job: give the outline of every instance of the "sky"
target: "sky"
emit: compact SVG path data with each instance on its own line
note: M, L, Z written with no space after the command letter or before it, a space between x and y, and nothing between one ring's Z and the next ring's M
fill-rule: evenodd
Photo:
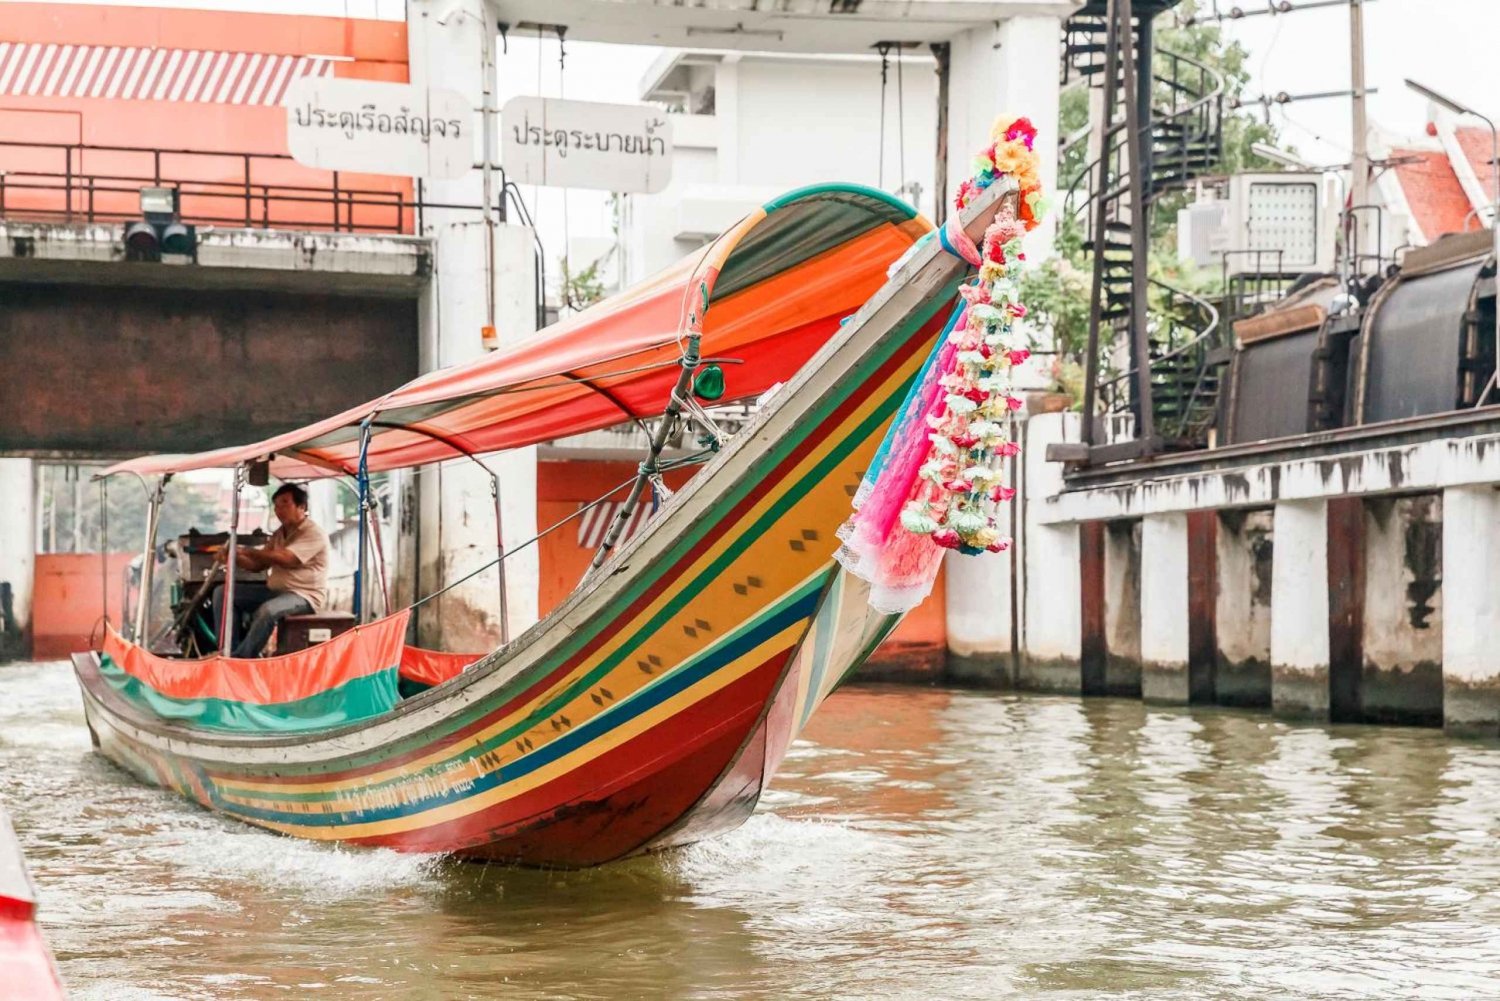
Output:
M1408 76L1493 117L1500 116L1500 60L1493 51L1500 36L1500 0L1364 0L1367 85L1378 91L1368 98L1369 122L1398 135L1420 135L1426 120L1426 100L1403 86ZM1224 21L1227 35L1246 46L1251 80L1246 94L1301 94L1350 88L1349 14L1346 6L1330 6ZM633 101L642 75L658 51L650 48L569 42L566 78L559 77L556 41L511 37L508 53L501 57L499 103L518 93L537 93L586 100ZM1348 162L1350 146L1350 100L1346 97L1297 101L1270 111L1286 142L1312 163L1332 165ZM395 18L403 17L404 0L134 0L136 5ZM561 246L561 223L565 216L574 235L607 235L610 223L604 197L594 192L534 191L530 200L548 249ZM1266 7L1256 0L1201 0L1202 9L1226 11L1235 3L1248 10ZM61 0L65 2L116 3L120 0Z

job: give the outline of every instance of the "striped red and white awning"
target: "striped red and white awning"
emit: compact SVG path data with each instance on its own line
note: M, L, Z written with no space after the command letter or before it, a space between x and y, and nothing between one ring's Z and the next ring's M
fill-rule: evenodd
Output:
M142 47L0 42L0 96L30 96L170 101L279 106L290 83L301 76L332 76L335 59L328 57Z
M578 546L587 549L596 549L602 542L614 517L625 507L625 501L597 505L586 512L578 519ZM652 514L651 505L649 501L638 504L634 513L628 519L617 545L622 545L645 527Z

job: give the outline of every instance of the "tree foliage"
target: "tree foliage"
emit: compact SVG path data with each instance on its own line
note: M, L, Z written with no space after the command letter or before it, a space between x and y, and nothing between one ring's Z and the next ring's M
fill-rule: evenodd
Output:
M1200 7L1198 0L1186 0L1176 10L1159 16L1155 28L1155 72L1159 78L1168 72L1169 53L1184 56L1210 68L1220 76L1223 88L1222 157L1211 173L1223 176L1248 170L1275 170L1279 167L1253 153L1253 143L1282 145L1277 128L1253 109L1233 107L1236 100L1245 96L1250 80L1247 51L1240 43L1227 39L1218 23L1194 21ZM1054 202L1058 212L1057 258L1036 267L1022 283L1022 292L1038 323L1051 329L1061 363L1081 363L1086 352L1092 263L1083 248L1084 238L1079 219L1062 215L1070 187L1084 182L1089 143L1085 137L1060 152L1058 177L1062 188ZM1191 191L1181 190L1158 195L1148 217L1149 274L1158 279L1199 294L1217 291L1218 274L1195 271L1176 257L1177 212L1191 200ZM1059 134L1062 140L1078 134L1090 124L1090 91L1079 85L1063 92L1060 103ZM1153 95L1158 111L1170 103L1170 89L1158 84Z

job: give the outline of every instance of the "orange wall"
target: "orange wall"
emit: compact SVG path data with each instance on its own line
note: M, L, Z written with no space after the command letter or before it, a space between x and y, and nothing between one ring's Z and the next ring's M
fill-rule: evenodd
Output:
M172 55L181 52L179 67L187 67L190 53L244 54L239 72L270 65L263 57L308 57L289 77L321 65L332 75L398 81L408 80L406 24L342 18L103 6L6 3L0 7L0 81L11 75L7 92L0 92L0 169L13 175L4 196L8 214L66 208L62 194L21 188L26 173L64 176L68 166L64 151L2 144L82 144L218 153L286 154L286 111L277 104L87 96L88 66L101 75L107 58L91 64L78 46L106 46L124 50L170 50L157 72L164 78ZM73 152L74 177L95 176L103 184L129 189L154 182L157 167L148 156L112 151ZM196 182L245 183L245 163L238 158L163 157L161 179L188 189ZM296 185L331 190L333 174L282 160L255 160L249 165L252 186ZM63 70L30 93L14 93L23 73L6 74L2 66L25 46L58 46L51 56L38 56L31 72L38 75L43 59L76 60L80 68ZM222 220L221 225L243 225L244 198L210 200L201 195L195 200L184 197L183 216L191 221ZM269 213L274 224L322 227L332 223L332 207L273 198ZM412 198L410 178L340 173L339 186ZM138 196L129 191L94 195L95 211L134 212ZM368 210L356 221L372 228L395 228L394 210ZM88 195L81 191L73 197L72 210L86 211ZM267 208L264 201L251 207L253 225ZM227 56L220 80L229 80L230 62Z
M90 634L96 634L103 611L103 585L101 578L101 554L37 554L35 561L32 612L33 655L38 659L53 659L89 649ZM136 553L111 553L107 577L110 621L118 628L121 622L123 599L123 572Z

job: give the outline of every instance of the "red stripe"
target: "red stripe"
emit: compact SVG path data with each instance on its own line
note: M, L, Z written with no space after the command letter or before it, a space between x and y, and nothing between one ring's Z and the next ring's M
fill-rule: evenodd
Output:
M441 734L418 748L362 766L338 772L277 776L284 784L309 784L350 779L395 767L432 753L436 745L457 743L485 729L520 706L536 698L581 663L615 634L602 629L575 655L500 706L476 720L456 730ZM618 622L630 621L670 586L703 551L710 548L782 477L825 439L820 436L812 436L797 445L780 465L765 475L756 488L721 518L703 540L657 579L638 599L615 617ZM940 310L912 338L864 382L864 392L853 394L835 409L823 423L830 433L866 400L870 394L931 341L947 322L945 312ZM232 781L244 773L214 771L210 777Z

